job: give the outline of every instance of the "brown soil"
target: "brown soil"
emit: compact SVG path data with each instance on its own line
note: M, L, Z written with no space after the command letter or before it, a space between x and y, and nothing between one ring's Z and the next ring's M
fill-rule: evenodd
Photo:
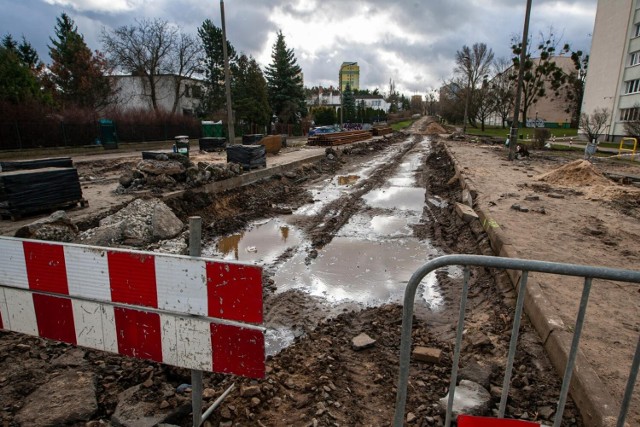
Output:
M611 186L611 181L607 178L590 162L586 160L576 160L572 162L546 173L542 174L537 178L539 181L546 182L550 184L561 185L569 187L587 186L601 184L599 185Z
M265 271L265 311L269 320L297 327L300 333L293 345L267 360L267 377L258 381L215 374L205 374L205 408L233 382L238 386L209 420L207 425L304 426L344 425L373 426L389 425L393 415L398 366L401 306L392 305L346 312L324 321L313 300L297 292L273 294L273 283ZM493 206L492 213L502 227L526 238L524 248L537 248L522 257L561 260L568 257L559 247L549 247L546 229L531 215L519 217L509 207L525 193L561 193L565 199L544 199L547 224L558 224L565 216L573 222L557 237L577 243L582 261L615 247L619 263L636 266L640 256L633 241L640 233L628 223L615 223L638 202L620 198L600 202L603 210L596 213L580 203L587 203L584 188L557 188L532 178L563 165L568 159L537 156L530 162L507 163L497 149L452 143L457 156L465 157L471 177L483 185L477 203ZM206 239L238 230L252 220L275 215L309 202L307 185L338 173L349 165L363 162L391 143L405 141L401 136L342 151L335 161L326 160L259 183L213 196L192 192L168 202L181 219L197 214L204 218ZM471 371L460 377L486 371L493 407L497 408L512 320L513 293L507 284L505 275L483 269L472 269L470 296L461 366ZM417 416L414 426L441 426L445 417L437 405L448 389L461 280L438 274L445 305L437 313L421 308L414 321L413 344L441 349L444 355L436 365L412 361L406 412ZM176 414L167 421L183 426L190 425L188 393L163 394L164 384L174 388L191 380L187 370L87 350L80 369L97 373L99 409L93 420L108 420L117 403L117 394L129 387L147 382L138 397L161 405L165 399ZM448 205L425 204L421 222L413 228L415 237L429 239L445 253L491 253L485 232L462 221L455 213L451 203L460 199L461 190L454 176L453 163L441 143L435 144L417 176L428 195L441 197ZM25 397L59 371L50 361L71 350L71 346L0 331L0 379L1 423L12 426ZM543 351L538 337L526 320L522 328L507 416L550 422L559 390L559 380ZM299 224L317 249L327 244L346 221L361 208L357 197L382 182L403 155L398 153L397 159L375 173L348 197L337 200L319 214ZM620 341L637 339L637 323L627 317L623 333L589 329L586 346L598 350L596 339L604 334L603 345L621 347ZM636 298L628 298L632 288L618 288L617 298L627 298L615 308L622 313L638 312ZM377 341L373 348L357 352L351 348L351 339L364 331ZM571 401L565 411L563 425L579 426L583 423ZM96 164L90 166L104 175L105 187L113 186L117 177ZM411 131L421 133L429 130L424 121ZM85 218L86 227L104 212ZM608 373L615 377L618 364L611 364ZM250 386L258 386L256 396L245 392ZM492 184L496 169L501 171L499 182ZM599 318L604 323L610 326L616 319Z

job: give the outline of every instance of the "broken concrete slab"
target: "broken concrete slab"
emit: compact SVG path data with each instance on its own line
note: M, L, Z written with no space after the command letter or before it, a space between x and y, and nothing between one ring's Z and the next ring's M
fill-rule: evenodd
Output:
M91 372L77 372L73 370L67 370L60 375L50 380L38 388L26 398L25 403L16 416L15 419L19 425L36 427L41 426L68 425L90 420L98 408L96 396L96 375Z
M459 217L463 219L467 223L472 221L478 219L478 216L472 208L464 204L460 203L456 203L455 206L456 213L457 213Z
M362 333L352 339L352 348L357 351L372 347L377 342L366 334L367 333Z

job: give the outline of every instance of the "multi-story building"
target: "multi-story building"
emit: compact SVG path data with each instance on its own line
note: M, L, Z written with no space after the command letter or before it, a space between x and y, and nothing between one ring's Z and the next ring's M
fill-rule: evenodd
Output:
M174 75L155 75L156 85L156 102L160 110L171 111L175 108L175 112L189 115L194 113L201 101L201 96L203 89L203 82L197 79L180 77L180 87L178 91L178 97L176 101L176 79ZM108 76L115 88L117 105L124 110L132 109L153 110L150 88L146 78L141 76L123 75Z
M604 138L617 140L625 135L625 121L640 120L640 0L598 0L589 64L582 106L582 113L591 114L597 108L606 108L611 114Z
M357 62L343 62L340 68L339 75L339 87L341 91L345 90L347 85L349 85L351 90L359 90L359 77L360 71Z

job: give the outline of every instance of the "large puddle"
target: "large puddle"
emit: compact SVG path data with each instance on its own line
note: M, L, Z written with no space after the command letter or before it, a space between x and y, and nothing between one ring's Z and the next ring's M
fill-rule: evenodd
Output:
M308 243L297 229L287 224L288 215L255 223L244 232L220 239L203 251L203 255L267 265L274 263L284 252L294 247L293 255L280 265L276 265L273 279L278 293L294 290L305 293L318 301L318 307L327 317L338 314L345 308L376 306L391 302L401 302L406 285L412 273L439 252L429 244L414 238L412 226L421 221L425 200L425 189L416 185L414 175L422 165L422 159L429 151L429 143L426 139L417 144L404 158L397 170L384 186L366 193L363 198L370 208L353 216L328 245L318 252L317 257L308 262ZM390 150L382 156L344 174L315 185L310 190L314 196L314 202L297 210L293 215L312 215L317 213L328 203L351 191L361 179L366 179L376 167L388 161L393 152ZM291 343L296 335L291 328L267 324L268 331L266 335L267 354L274 354ZM416 299L436 311L442 304L435 275L431 274L423 280Z

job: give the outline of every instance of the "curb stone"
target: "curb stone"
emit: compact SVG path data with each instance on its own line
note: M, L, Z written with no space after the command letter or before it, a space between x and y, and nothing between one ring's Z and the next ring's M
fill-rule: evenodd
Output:
M583 418L585 425L597 427L612 427L616 425L617 415L616 411L617 405L612 397L606 390L602 382L583 352L579 348L570 387L570 393ZM530 278L527 285L524 304L524 310L542 340L546 352L552 364L561 377L564 373L573 334L566 332L564 323L558 315L550 308L551 306L538 282L534 279ZM516 258L517 249L513 246L500 227L481 206L477 206L476 210L482 227L487 233L494 253L501 257ZM454 165L455 172L459 179L461 187L469 190L475 200L477 194L477 188L465 174L464 169L445 142L445 148ZM521 272L507 270L511 285L516 292Z

